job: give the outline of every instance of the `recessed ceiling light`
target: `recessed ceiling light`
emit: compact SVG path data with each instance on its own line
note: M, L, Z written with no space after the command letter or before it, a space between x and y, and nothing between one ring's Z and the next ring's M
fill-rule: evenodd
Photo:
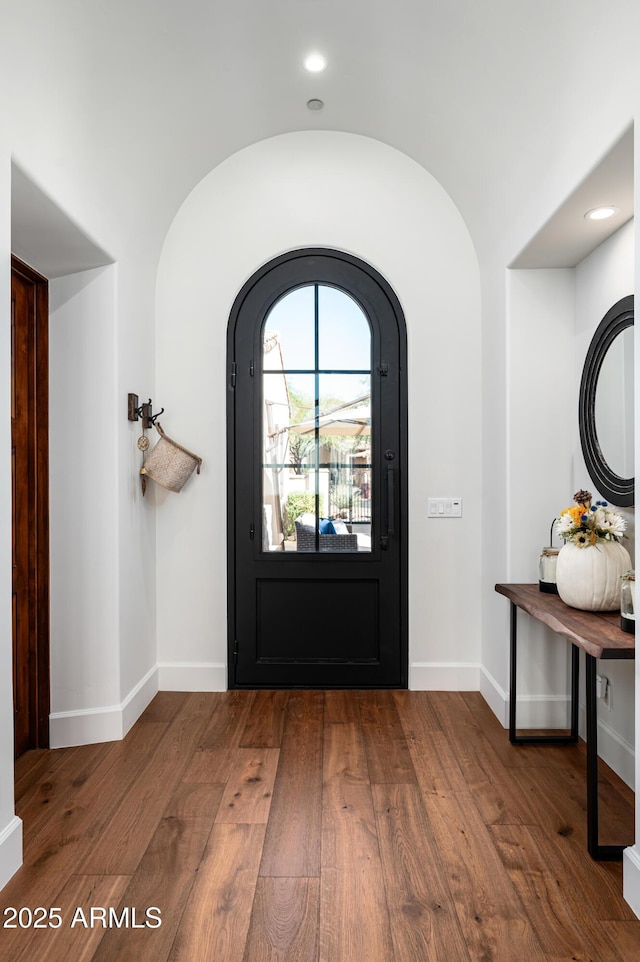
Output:
M324 107L324 103L321 99L313 98L307 101L307 105L308 109L316 111L320 110Z
M606 219L618 213L618 209L614 206L603 206L592 209L584 214L585 219L594 220L601 220Z
M315 73L321 72L326 68L327 64L326 58L321 53L310 53L305 59L303 63L305 69L310 72Z

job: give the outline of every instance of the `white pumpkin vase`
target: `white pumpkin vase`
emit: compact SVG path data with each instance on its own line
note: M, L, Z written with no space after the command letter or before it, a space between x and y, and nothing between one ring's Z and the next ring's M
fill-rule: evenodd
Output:
M623 545L616 541L605 541L586 547L579 547L571 542L566 542L558 554L556 574L558 593L560 597L567 605L579 609L593 611L612 611L620 609L620 576L632 567L629 553Z

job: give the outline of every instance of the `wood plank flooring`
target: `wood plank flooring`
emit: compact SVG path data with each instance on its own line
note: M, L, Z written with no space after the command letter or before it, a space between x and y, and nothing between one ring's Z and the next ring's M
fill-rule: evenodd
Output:
M159 693L123 742L29 754L16 763L17 814L24 820L24 866L0 894L1 925L12 920L10 906L22 911L12 928L0 927L0 962L38 959L65 962L415 962L637 962L640 958L640 924L622 897L622 865L593 862L586 852L585 746L514 746L478 693L301 691L297 692ZM633 841L633 793L605 766L601 766L601 842ZM52 927L34 928L38 907L55 910Z

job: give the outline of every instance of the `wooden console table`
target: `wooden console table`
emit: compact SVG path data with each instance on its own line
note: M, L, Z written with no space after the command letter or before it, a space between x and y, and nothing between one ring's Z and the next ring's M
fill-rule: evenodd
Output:
M587 805L587 837L589 854L596 860L622 860L623 845L599 845L596 668L596 659L633 659L635 655L635 636L622 631L619 626L620 612L599 613L578 610L565 605L558 595L541 592L537 584L497 584L494 589L511 601L509 739L513 744L534 743L575 743L578 739L578 681L580 648L585 652L586 684ZM571 696L571 725L569 734L518 735L516 726L517 666L517 611L519 607L572 643Z

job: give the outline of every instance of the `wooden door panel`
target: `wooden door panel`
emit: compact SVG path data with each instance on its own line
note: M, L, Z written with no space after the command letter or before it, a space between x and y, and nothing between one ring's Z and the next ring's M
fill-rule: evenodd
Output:
M15 274L12 278L12 393L12 478L13 500L12 509L13 551L13 651L15 750L17 756L30 747L30 732L32 727L30 677L32 631L29 588L32 577L32 553L29 540L33 522L32 511L30 457L30 399L32 394L29 332L32 326L34 298L32 287Z
M49 682L49 649L48 626L49 613L48 524L47 368L48 362L47 331L48 327L47 280L12 258L11 335L12 515L12 612L15 749L16 757L28 749L48 746Z

